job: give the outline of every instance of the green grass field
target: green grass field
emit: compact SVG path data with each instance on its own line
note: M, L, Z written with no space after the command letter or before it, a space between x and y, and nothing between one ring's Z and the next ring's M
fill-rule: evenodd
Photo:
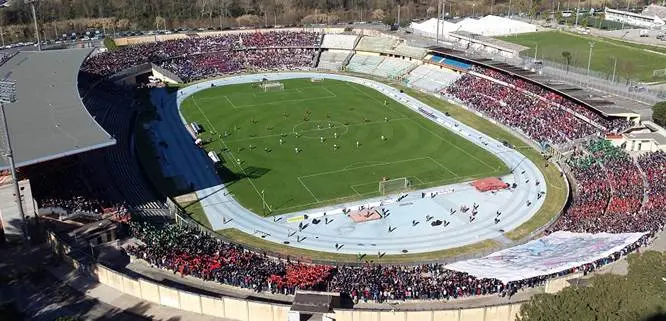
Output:
M661 80L653 78L652 71L666 68L666 49L659 47L637 44L593 36L588 36L556 31L523 34L512 36L499 37L498 39L522 45L531 48L521 53L534 57L534 50L538 45L537 58L558 62L566 65L566 60L561 53L565 51L570 52L572 57L570 65L586 69L588 62L590 47L589 43L594 42L590 69L603 73L611 79L614 67L616 71L616 80L620 77L626 79L636 79L647 82ZM614 64L617 58L617 65Z
M272 214L283 213L379 195L378 184L383 177L393 178L408 177L414 189L506 174L509 170L499 159L457 135L371 89L360 85L327 79L319 84L308 79L284 80L285 91L266 92L250 84L229 86L207 89L188 98L180 107L187 121L197 121L207 130L200 137L212 140L205 148L219 153L223 167L219 172L225 181L229 182L229 190L242 205L257 213ZM264 211L261 195L263 189L268 210Z

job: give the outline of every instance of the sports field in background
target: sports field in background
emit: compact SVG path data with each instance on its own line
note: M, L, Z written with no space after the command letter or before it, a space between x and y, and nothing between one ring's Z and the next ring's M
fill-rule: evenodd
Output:
M243 84L206 89L186 99L181 107L184 116L189 122L196 121L206 129L201 138L212 141L205 145L205 149L216 151L222 160L220 175L229 185L229 190L240 203L257 213L274 214L294 211L379 195L379 182L384 178L408 177L413 189L441 185L483 177L503 175L509 170L498 158L376 91L361 85L327 79L320 82L313 82L309 79L283 80L284 91L265 92L255 84ZM269 209L265 211L262 205L261 190Z
M535 48L538 44L537 59L554 61L566 65L566 60L561 53L565 51L570 52L572 57L570 65L585 69L587 69L590 47L589 43L594 42L591 65L590 69L607 75L611 79L616 58L617 59L616 74L616 79L620 78L636 79L647 82L664 79L656 79L652 77L654 70L666 68L666 49L653 46L641 45L605 38L581 35L555 31L539 32L500 37L497 38L531 48L521 53L533 57Z

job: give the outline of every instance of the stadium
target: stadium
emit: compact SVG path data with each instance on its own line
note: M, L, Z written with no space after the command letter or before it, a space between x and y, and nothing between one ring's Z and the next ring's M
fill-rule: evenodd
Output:
M401 315L402 320L512 320L520 305L507 300L537 288L556 292L567 279L592 272L650 243L661 232L666 221L666 144L653 133L657 146L649 150L626 143L647 128L638 114L611 102L580 95L580 89L554 82L534 72L439 46L421 47L379 32L340 28L298 28L275 30L251 30L174 35L160 39L133 39L131 44L107 53L87 48L17 53L3 57L0 70L7 84L0 84L0 96L15 94L3 104L8 136L2 138L11 160L2 163L2 223L5 239L26 237L26 220L46 227L51 246L99 281L133 297L194 313L240 320L281 320L316 315L325 320L399 319L393 312L363 304L402 301L423 303L489 297L508 298L497 306L460 310L440 306ZM119 264L118 256L129 257L129 265Z

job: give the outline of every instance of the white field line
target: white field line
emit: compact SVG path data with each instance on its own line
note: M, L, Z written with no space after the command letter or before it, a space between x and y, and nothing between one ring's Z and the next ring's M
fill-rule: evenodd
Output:
M315 195L307 186L302 180L301 177L297 177L298 180L301 184L310 194L317 202L318 203L320 202L318 198Z
M416 158L391 162L387 162L362 166L349 168L344 168L339 170L320 172L318 173L301 176L298 177L300 178L306 178L325 175L343 172L358 169L375 167L376 166L380 166L389 165L407 162L426 159L430 158L428 157L419 157L421 158Z
M273 210L270 207L265 201L258 189L251 178L247 174L240 164L236 164L247 178L248 176L248 180L266 207L271 211ZM220 133L203 111L195 99L193 97L193 101L195 105L211 127L216 131L214 132ZM227 151L232 157L232 164L236 158L233 153L228 147L222 138L219 138L219 140L224 146Z
M281 133L279 134L275 134L260 136L245 138L233 140L228 140L226 141L232 143L252 140L261 139L265 138L278 137L286 133ZM375 121L377 122L372 122L356 124L352 125L343 125L348 128L349 127L359 127L369 125L373 125L383 123L386 121ZM330 130L330 128L324 128L320 129L314 129L298 131L300 133L305 133L321 131ZM405 120L410 119L407 117L391 119L390 118L389 122ZM310 137L303 137L306 138L312 138ZM294 131L292 128L292 134Z

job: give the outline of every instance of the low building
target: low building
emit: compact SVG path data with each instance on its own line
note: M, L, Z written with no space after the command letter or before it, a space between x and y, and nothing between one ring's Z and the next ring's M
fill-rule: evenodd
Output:
M656 15L646 15L625 11L607 8L605 8L605 20L609 21L613 21L639 27L651 29L659 29L663 27L666 23L664 20Z
M629 152L647 152L666 151L666 130L652 122L645 121L642 128L637 128L629 131L621 135L608 135L607 139L611 141L614 145L622 147Z

